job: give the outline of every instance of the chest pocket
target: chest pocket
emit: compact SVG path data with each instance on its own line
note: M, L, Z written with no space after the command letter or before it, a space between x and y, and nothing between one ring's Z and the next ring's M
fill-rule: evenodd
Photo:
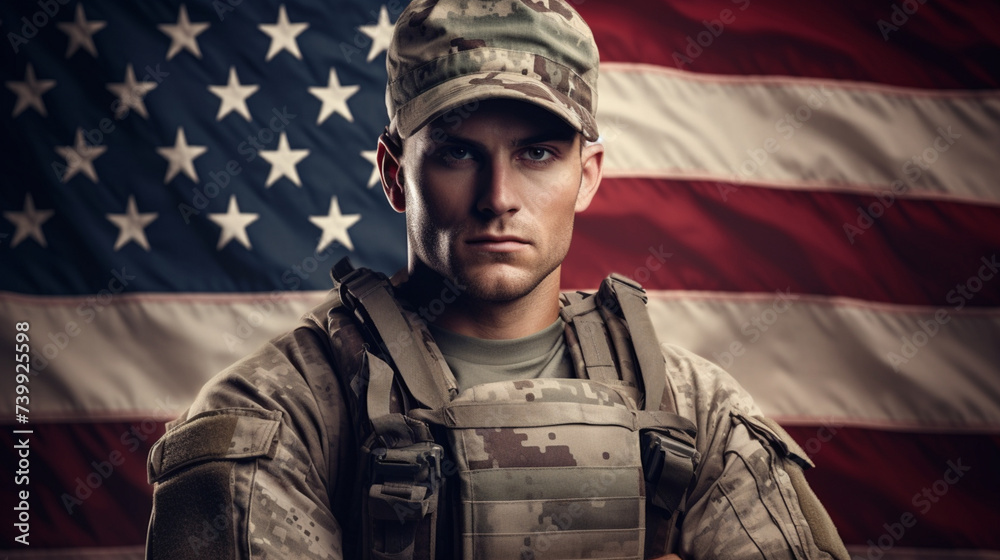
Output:
M641 422L633 401L610 387L583 379L537 379L477 385L463 392L443 408L435 412L413 411L413 415L447 428L462 504L461 543L464 559L512 558L514 550L521 559L610 558L642 558L645 527L645 488L639 434Z

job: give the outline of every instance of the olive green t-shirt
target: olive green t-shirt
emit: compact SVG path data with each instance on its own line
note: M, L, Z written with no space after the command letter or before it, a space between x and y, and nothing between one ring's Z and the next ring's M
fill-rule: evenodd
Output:
M540 332L522 338L502 340L474 338L449 331L433 325L428 326L444 357L455 376L460 391L479 384L502 381L539 378L569 378L574 376L571 361L564 338L564 321L560 318Z

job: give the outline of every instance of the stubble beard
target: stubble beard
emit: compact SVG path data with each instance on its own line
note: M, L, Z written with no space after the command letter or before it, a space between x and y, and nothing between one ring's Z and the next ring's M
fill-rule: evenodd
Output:
M559 262L549 263L541 270L525 270L508 263L516 261L511 256L502 254L494 257L487 257L494 262L487 266L493 269L506 265L505 270L479 270L480 274L472 273L466 268L459 267L454 272L455 281L466 286L465 296L471 299L488 303L507 303L519 300L529 295L559 266Z
M569 248L553 247L535 267L519 263L522 255L507 253L494 253L481 255L474 264L464 261L455 245L449 251L443 250L450 240L439 237L433 230L426 229L422 231L410 231L410 238L416 258L438 275L455 283L462 291L459 298L486 303L507 303L526 297L533 291L560 266L565 254L552 254ZM434 256L446 254L447 261ZM459 234L454 237L461 240L465 235Z

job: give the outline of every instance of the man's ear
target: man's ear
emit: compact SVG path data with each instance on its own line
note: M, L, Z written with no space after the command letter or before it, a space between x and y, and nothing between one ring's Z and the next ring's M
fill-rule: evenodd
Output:
M384 192L392 208L399 213L405 212L405 190L401 171L402 147L387 133L383 133L379 138L377 147L376 160Z
M603 167L604 146L600 143L587 143L581 149L581 163L582 171L580 188L578 192L575 208L575 212L581 212L588 207L596 193L602 179Z

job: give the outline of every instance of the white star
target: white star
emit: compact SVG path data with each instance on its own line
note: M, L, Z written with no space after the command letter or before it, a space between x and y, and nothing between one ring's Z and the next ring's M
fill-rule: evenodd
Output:
M387 49L390 44L394 25L390 22L388 12L384 4L380 9L378 22L373 25L363 25L359 27L360 31L372 39L372 44L367 59L369 63L379 54Z
M168 169L164 180L164 184L169 183L181 170L194 182L198 181L197 173L194 167L193 160L208 151L206 146L188 146L183 127L178 127L174 147L159 147L156 151L168 161Z
M309 150L305 149L291 150L287 138L286 133L282 132L280 136L277 150L262 150L258 153L272 165L268 178L267 178L265 186L269 187L280 178L284 176L288 177L296 186L301 187L301 182L295 166L300 161L309 155Z
M177 24L160 24L156 27L171 38L171 43L166 56L166 60L170 60L183 49L187 49L196 57L200 59L202 56L196 39L199 34L207 30L211 24L203 22L195 23L190 22L185 4L181 4Z
M150 252L150 246L144 232L144 228L157 219L159 213L138 213L134 196L130 194L125 214L106 214L107 219L120 228L119 235L113 248L116 252L124 245L133 240L145 250Z
M31 194L27 192L22 212L7 211L3 213L5 218L16 226L14 237L10 244L12 248L28 237L35 239L43 248L48 245L40 227L55 214L53 210L36 210Z
M332 241L340 241L348 250L353 251L353 246L347 230L362 218L360 214L351 214L345 215L341 214L337 197L332 196L328 216L309 216L309 221L318 227L322 229L322 235L316 250L321 253Z
M87 22L82 3L78 3L76 9L74 22L61 22L57 23L58 28L68 35L69 42L65 57L69 59L76 51L81 46L93 56L97 58L97 50L92 38L92 35L105 27L106 21L88 21Z
M259 29L271 37L271 43L266 57L266 61L270 60L282 50L288 50L292 55L301 60L302 56L295 38L309 27L309 23L297 23L293 24L289 22L284 3L279 8L278 21L274 24L259 24Z
M347 100L359 90L361 86L355 85L341 86L338 77L334 68L330 68L327 87L309 87L308 91L323 102L316 125L322 124L332 113L339 113L349 122L353 122L353 116L347 104Z
M231 111L236 111L241 115L249 122L251 118L249 110L246 104L246 99L253 94L259 89L259 85L241 85L238 78L235 67L231 66L227 85L223 86L208 86L209 91L219 97L221 101L220 107L217 116L217 120L220 120Z
M377 150L366 150L359 152L361 156L372 165L372 171L368 181L367 187L370 188L374 186L380 179L377 163Z
M207 216L222 228L219 241L216 250L220 250L232 240L235 239L241 243L246 249L252 249L251 244L245 228L259 218L259 214L255 213L241 213L238 206L236 196L231 195L226 213L212 213Z
M26 67L25 77L24 81L19 82L15 81L7 81L6 86L18 96L13 110L12 117L16 117L30 106L35 108L42 116L47 116L46 109L41 96L56 85L56 80L37 80L32 64L28 63Z
M94 182L98 182L98 177L92 162L107 150L107 146L90 146L83 137L83 128L77 128L74 146L58 146L54 149L66 160L67 168L62 177L62 183L67 182L78 173L82 172Z
M108 83L106 88L119 97L115 114L118 120L125 118L131 108L143 117L148 119L148 114L143 100L144 96L157 87L157 83L150 81L137 82L132 66L130 62L127 66L123 83Z

